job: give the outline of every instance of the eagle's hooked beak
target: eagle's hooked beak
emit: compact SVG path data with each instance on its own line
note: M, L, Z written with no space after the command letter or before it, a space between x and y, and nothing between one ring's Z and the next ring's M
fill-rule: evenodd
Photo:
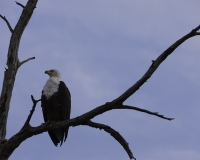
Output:
M51 71L47 70L49 71L45 71L45 75L46 74L50 75L51 73Z

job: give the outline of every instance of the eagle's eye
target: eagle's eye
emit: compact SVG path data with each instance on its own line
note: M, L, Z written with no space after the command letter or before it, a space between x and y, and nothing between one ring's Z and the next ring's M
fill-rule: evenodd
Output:
M53 73L55 71L51 70L49 71Z

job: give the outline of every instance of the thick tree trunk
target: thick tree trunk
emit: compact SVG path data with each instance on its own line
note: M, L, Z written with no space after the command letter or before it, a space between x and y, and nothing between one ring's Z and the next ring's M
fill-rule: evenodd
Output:
M5 141L6 131L6 127L11 98L14 85L15 79L16 74L19 67L21 65L18 58L18 51L21 37L25 28L27 25L29 21L36 6L38 0L29 0L26 5L27 6L24 6L18 3L17 4L21 6L23 9L22 13L14 29L10 28L8 21L7 24L9 28L12 33L9 46L7 58L7 67L8 67L5 71L2 89L0 100L0 139L2 143Z

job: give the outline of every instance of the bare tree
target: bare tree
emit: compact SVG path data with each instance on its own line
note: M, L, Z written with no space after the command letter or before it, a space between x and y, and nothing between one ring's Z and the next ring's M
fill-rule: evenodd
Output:
M115 130L109 126L104 124L98 123L90 121L95 117L101 114L114 109L128 109L135 110L149 114L168 120L173 120L173 118L168 118L162 115L157 112L153 112L143 109L132 106L122 104L141 87L152 75L163 61L180 45L185 41L190 38L194 36L200 35L198 31L200 28L200 26L198 26L190 32L178 40L163 52L156 60L152 60L152 64L143 76L132 86L126 91L118 97L112 101L99 106L88 112L69 120L55 123L51 122L46 123L36 127L32 127L29 123L34 112L34 110L39 100L35 100L33 96L31 96L33 104L32 109L29 114L27 119L20 131L14 135L9 139L5 139L6 134L6 130L7 120L12 94L13 89L15 81L15 77L20 66L29 61L36 58L34 57L26 59L28 60L20 61L18 58L18 50L22 34L32 16L33 12L36 7L38 0L29 0L25 6L16 1L17 6L18 5L23 9L22 13L14 29L13 30L8 20L7 20L5 16L0 15L0 16L6 23L12 35L11 35L7 58L7 68L5 68L4 77L1 95L0 100L0 160L4 160L8 159L13 152L22 142L31 137L53 129L63 128L67 126L73 126L86 125L94 128L98 128L103 130L108 133L120 143L123 147L127 153L130 158L136 159L133 155L125 139Z

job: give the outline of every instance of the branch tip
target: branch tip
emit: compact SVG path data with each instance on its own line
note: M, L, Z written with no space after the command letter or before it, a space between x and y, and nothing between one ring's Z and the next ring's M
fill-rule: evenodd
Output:
M35 100L34 98L32 94L31 97L32 101L34 104Z
M137 107L125 105L119 105L114 108L112 109L130 109L135 110L149 114L159 117L163 119L169 120L170 121L174 119L175 118L170 118L163 116L165 115L158 114L158 112L152 112L148 110L139 108Z
M20 3L16 1L15 1L17 5L22 6L20 7L25 8L25 6Z

